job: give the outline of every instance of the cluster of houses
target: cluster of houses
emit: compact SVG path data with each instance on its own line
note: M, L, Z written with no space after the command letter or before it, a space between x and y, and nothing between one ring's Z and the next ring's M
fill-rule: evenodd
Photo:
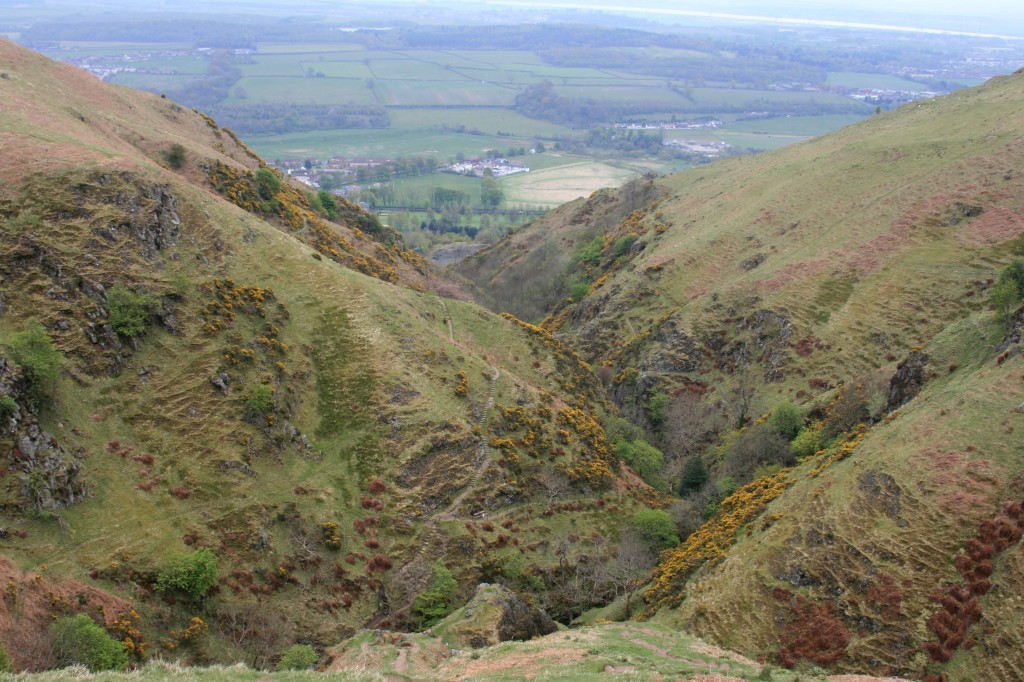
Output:
M663 145L678 151L701 155L709 159L718 157L732 146L719 140L699 141L677 139L672 139L663 141Z
M442 168L442 172L479 177L484 177L486 170L490 170L493 177L497 178L530 171L528 166L502 158L492 158L490 159L477 159L458 162Z
M716 129L723 126L723 121L713 118L703 118L699 119L682 121L651 121L617 123L612 126L616 128L634 130L672 130L681 129L685 130L708 129Z

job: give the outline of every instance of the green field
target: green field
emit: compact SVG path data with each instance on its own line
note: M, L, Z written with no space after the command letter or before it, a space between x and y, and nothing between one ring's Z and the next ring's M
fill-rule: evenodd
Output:
M862 88L917 91L928 90L927 86L922 83L889 75L851 72L834 72L829 74L826 81L826 85L853 88Z
M717 130L665 130L664 139L721 140L742 149L769 150L818 135L860 119L857 115L783 116L736 121L752 112L784 110L791 105L796 113L818 106L857 107L850 98L830 93L722 87L689 87L685 82L615 69L547 64L536 52L517 50L365 50L354 44L297 44L259 43L254 53L236 55L235 64L243 76L226 89L225 105L376 105L386 108L389 128L320 130L270 135L241 134L258 153L270 160L297 158L327 159L331 157L389 159L433 156L442 164L460 155L476 158L492 148L505 155L510 148L531 147L542 140L550 150L556 140L569 141L582 128L528 117L514 110L517 96L530 85L550 80L559 96L654 112L633 115L653 121L709 116L725 121L725 127ZM551 206L651 170L664 171L685 167L686 161L663 156L631 160L628 151L612 153L605 149L575 150L584 156L568 157L549 153L526 157L531 173L501 180L507 206L514 203ZM121 73L112 80L120 85L166 93L170 96L207 72L209 54L162 56L173 50L189 51L189 46L165 44L81 43L62 45L50 55L61 58L107 55L150 54L124 63L147 69L173 69L177 75ZM829 83L851 87L897 87L911 82L881 74L831 73ZM715 55L697 51L656 48L623 48L636 59L716 59ZM436 175L410 181L414 186L459 188L477 195L477 180ZM865 117L873 109L863 105Z
M362 80L330 78L284 77L243 77L232 91L242 87L247 96L242 100L233 95L226 103L273 103L286 102L300 104L343 104L348 103L373 104L377 101L373 93Z
M502 149L514 143L521 143L519 139L484 135L471 135L427 129L369 129L318 131L281 135L253 137L248 143L262 156L270 160L282 158L329 158L333 156L352 158L396 158L406 156L433 156L442 161L461 153L467 156L478 156L486 149Z

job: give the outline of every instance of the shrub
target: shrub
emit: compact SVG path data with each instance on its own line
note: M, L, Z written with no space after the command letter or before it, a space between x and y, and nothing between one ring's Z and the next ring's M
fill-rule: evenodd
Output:
M137 337L143 333L153 313L159 304L158 300L154 295L135 292L118 283L109 290L106 301L109 313L108 321L119 334L126 337Z
M295 644L288 649L282 654L277 666L277 671L300 670L308 669L319 661L320 656L311 646L303 644Z
M676 534L675 525L669 513L661 510L643 509L634 514L631 523L640 535L652 545L660 549L668 549L678 545L680 541Z
M798 408L790 403L786 402L778 405L769 418L767 422L768 427L777 433L788 441L792 441L798 434L803 426L803 418Z
M709 472L701 456L695 454L687 460L684 466L679 485L679 493L682 497L701 489L709 479Z
M744 430L726 452L723 463L723 471L741 481L748 481L752 479L753 472L760 466L776 464L789 464L793 462L792 448L787 440L774 431L764 426L755 426Z
M998 281L1001 284L1005 282L1011 283L1016 288L1018 299L1024 299L1024 259L1017 258L1001 271Z
M577 282L570 287L570 297L573 302L579 302L588 295L590 287L586 282Z
M990 289L990 301L997 313L997 321L1005 327L1008 333L1014 309L1020 304L1022 296L1019 292L1017 284L1012 279L1002 279Z
M174 142L164 154L165 162L173 169L179 169L184 165L186 158L186 150L184 146Z
M452 612L459 585L450 572L439 560L432 567L433 574L424 591L414 601L413 612L419 621L420 628L431 627Z
M666 392L658 391L651 395L646 404L646 412L649 419L653 424L658 425L664 423L668 415L668 411L672 403L671 397Z
M13 414L18 408L16 401L9 395L0 396L0 418L4 418Z
M814 454L821 449L823 438L823 426L821 422L815 422L801 430L797 436L792 440L791 445L794 456L800 459L808 457Z
M109 635L86 614L79 614L58 619L51 627L51 647L56 667L65 667L77 664L83 665L93 672L108 670L126 670L128 663L128 654L123 644Z
M13 666L2 643L0 643L0 672L13 672Z
M631 442L619 441L614 444L615 454L628 464L631 468L647 482L652 485L664 463L664 457L662 452L642 439Z
M159 591L177 590L198 598L202 596L217 583L217 556L205 547L189 553L177 553L171 556L164 568L160 571L156 583L155 589Z
M35 384L45 380L55 380L59 374L63 361L63 356L54 346L49 336L39 320L33 318L27 321L22 331L10 335L7 342L11 352L11 357L21 368L29 381Z
M274 172L267 168L261 168L255 172L255 179L259 195L266 200L270 200L281 191L281 185L280 180Z
M612 254L614 258L619 258L627 254L632 246L637 241L637 236L633 234L627 234L617 239L612 250Z
M245 409L250 415L257 416L262 416L268 414L273 408L273 393L271 387L265 384L256 384L250 391L244 402Z

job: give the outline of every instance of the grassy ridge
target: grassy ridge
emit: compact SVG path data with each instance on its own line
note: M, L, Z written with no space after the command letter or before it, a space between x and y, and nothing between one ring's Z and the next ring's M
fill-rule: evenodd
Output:
M1019 498L1015 432L1022 428L1020 366L995 350L1004 335L987 304L987 284L1024 246L1019 162L1024 75L1017 74L969 91L906 106L809 142L755 157L728 160L654 181L646 194L635 185L564 207L465 262L463 269L493 306L537 318L537 297L522 296L523 287L540 282L565 292L551 297L546 329L567 333L583 356L606 369L606 383L622 409L643 419L654 394L682 397L700 390L706 409L734 419L728 407L753 380L751 415L761 414L788 400L816 419L826 414L837 385L861 386L877 419L854 448L831 450L793 470L790 488L765 504L749 494L722 505L753 514L735 526L725 516L699 533L720 529L724 558L668 555L662 569L682 603L657 617L753 656L782 656L783 648L843 670L938 674L947 669L924 646L933 639L934 585L960 580L953 560L1005 502ZM967 632L968 646L953 650L949 673L972 677L986 666L979 651L998 646L1000 676L1019 676L1022 658L1005 643L1018 641L1019 619L1009 613L1005 596L1020 580L1019 561L1002 555L994 559L993 590L976 594L983 613L998 615L999 622ZM914 351L929 355L922 393L888 418L883 410L896 365ZM589 283L589 294L576 302L567 299L570 282ZM645 248L616 252L613 246L632 234ZM704 451L709 467L719 465L720 449ZM599 253L585 257L596 235ZM653 438L666 431L650 424Z

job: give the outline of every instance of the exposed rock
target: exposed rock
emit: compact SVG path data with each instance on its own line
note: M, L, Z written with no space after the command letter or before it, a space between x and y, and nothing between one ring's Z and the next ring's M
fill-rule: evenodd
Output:
M522 641L555 632L558 626L543 610L527 603L514 592L500 585L483 583L478 586L472 599L463 607L446 618L433 628L433 632L453 648L478 648L512 640Z
M1024 341L1024 306L1022 306L1012 315L1008 323L1008 331L997 348L997 351L1004 361L1022 353L1022 341Z
M227 395L230 382L230 377L226 372L222 371L210 377L209 380L212 386L223 394Z
M52 435L41 428L36 412L25 399L28 386L5 357L0 356L0 392L13 398L18 406L0 425L0 452L13 466L18 487L14 491L9 487L1 505L21 510L28 509L39 511L70 506L83 500L87 494L82 469L75 456L69 454Z
M762 253L741 262L742 269L746 271L750 271L756 268L766 260L766 254Z
M928 355L920 351L912 351L897 367L895 374L891 378L885 411L889 412L898 408L912 399L918 394L924 382L924 369L929 359Z

